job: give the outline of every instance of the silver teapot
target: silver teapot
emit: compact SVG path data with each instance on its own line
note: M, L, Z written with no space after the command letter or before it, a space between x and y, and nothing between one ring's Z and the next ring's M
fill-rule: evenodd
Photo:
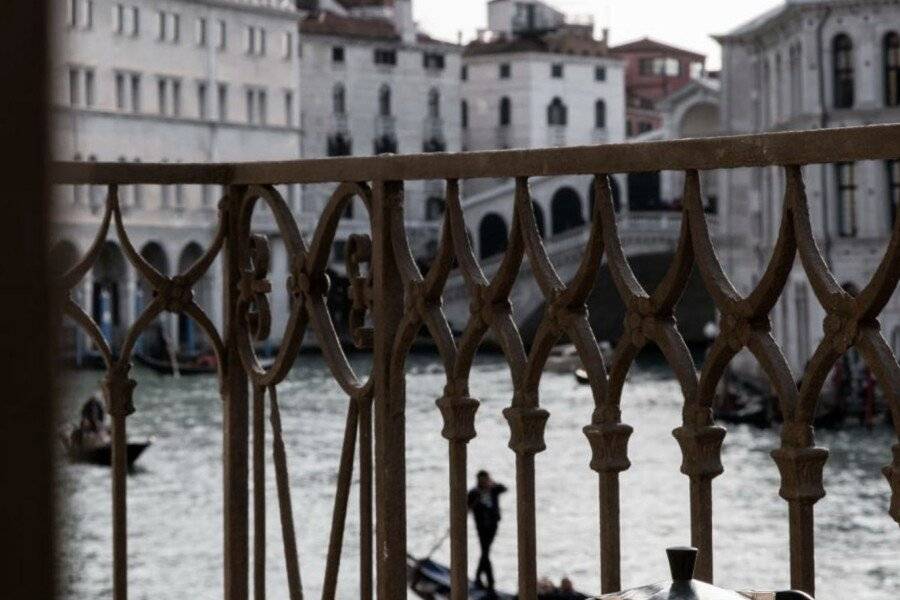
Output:
M674 547L667 550L672 580L601 596L599 600L801 600L814 600L803 592L794 591L774 592L738 592L721 588L693 579L694 570L698 549L691 547Z

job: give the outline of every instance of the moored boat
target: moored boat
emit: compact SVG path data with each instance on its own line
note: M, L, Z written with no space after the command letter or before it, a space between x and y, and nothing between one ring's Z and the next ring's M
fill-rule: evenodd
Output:
M87 447L74 443L70 438L64 442L70 458L74 462L93 464L103 466L111 466L112 462L112 449L110 444L106 444L94 447ZM130 469L135 462L152 443L152 439L141 442L129 442L127 445L127 464Z

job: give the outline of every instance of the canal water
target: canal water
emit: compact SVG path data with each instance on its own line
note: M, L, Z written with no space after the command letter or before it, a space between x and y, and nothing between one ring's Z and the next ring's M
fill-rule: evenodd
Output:
M131 438L155 438L128 481L130 598L153 600L172 598L217 599L222 597L221 407L214 377L172 379L137 370L136 413L128 419ZM886 427L872 432L859 429L820 433L818 442L832 450L825 474L828 496L816 505L818 600L884 600L900 598L900 527L888 516L889 488L879 470L889 462L892 437ZM623 420L634 427L629 453L633 468L622 475L622 584L628 588L667 578L664 547L689 543L688 479L679 473L680 452L671 432L680 420L680 393L670 371L652 363L635 366L623 399ZM556 581L565 574L584 592L599 592L597 477L589 468L590 448L580 429L590 421L592 406L589 391L569 374L545 374L540 399L551 414L546 433L547 449L537 457L538 571ZM778 445L777 432L731 425L724 447L725 474L714 481L715 573L717 584L733 588L782 589L788 586L787 504L778 497L778 472L768 453ZM319 358L302 355L287 381L279 385L304 588L308 598L319 596L347 401ZM442 420L433 402L443 389L444 375L434 356L412 356L409 361L407 442L409 547L414 554L423 554L447 531L447 446L440 434ZM63 598L111 598L111 551L110 482L108 469L64 463L58 474L62 513L60 549ZM503 518L492 555L499 589L516 589L514 456L507 448L508 427L501 414L513 394L508 370L500 357L484 356L473 370L471 392L483 402L477 417L478 437L470 443L470 478L482 467L511 489L502 499ZM268 519L267 582L270 598L287 598L270 446L267 476ZM355 598L358 581L358 505L351 501L338 598ZM98 385L99 373L77 372L63 379L63 415L74 420L82 401ZM478 557L477 540L470 530L470 563L473 569ZM433 556L448 562L449 548L445 543ZM367 362L360 358L354 364L363 372Z

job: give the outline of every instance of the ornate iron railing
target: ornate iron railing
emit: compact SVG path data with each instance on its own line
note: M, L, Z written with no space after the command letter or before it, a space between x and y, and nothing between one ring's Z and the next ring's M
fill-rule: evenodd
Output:
M719 455L726 430L714 424L711 409L715 388L730 360L743 348L750 349L771 381L784 417L780 448L772 452L781 474L781 495L789 504L792 586L814 591L813 505L824 496L822 473L828 451L815 445L813 423L818 398L832 363L856 345L881 384L900 433L900 366L879 331L878 318L900 280L900 218L876 274L855 297L837 285L814 237L800 165L900 158L900 125L564 149L208 165L56 164L55 183L107 185L106 209L92 248L59 282L63 311L89 335L107 362L103 390L113 424L113 566L115 599L126 599L126 424L136 383L128 375L138 335L163 312L186 314L197 322L217 355L224 409L224 570L226 599L246 599L249 588L249 464L253 465L254 556L252 574L256 599L264 596L264 403L268 396L275 442L274 461L291 598L302 596L276 390L289 371L308 329L314 329L332 374L349 398L323 593L324 600L335 597L355 451L360 450L361 598L406 598L405 358L421 326L429 329L446 372L446 388L437 402L449 448L449 487L453 599L467 598L466 445L476 434L477 400L469 396L469 378L475 352L488 333L500 343L516 389L504 414L511 431L509 446L516 457L519 598L536 599L535 455L544 449L543 431L549 413L541 407L538 387L551 348L565 335L575 344L589 376L595 409L584 430L593 454L589 466L598 473L600 573L604 593L620 587L619 474L630 467L626 448L633 428L621 421L620 402L626 374L643 345L656 343L678 378L684 398L682 425L674 432L683 452L682 472L690 479L691 542L700 549L697 576L710 582L713 570L711 481L723 471ZM780 232L767 271L749 296L741 298L716 258L700 196L699 171L772 166L785 169L786 189ZM214 242L188 271L170 278L155 270L131 245L118 198L119 184L177 184L225 185ZM618 237L607 173L682 169L686 174L680 240L668 273L653 294L644 290L631 271ZM572 174L597 176L591 232L575 278L562 282L545 252L531 208L529 177ZM154 290L153 298L130 328L116 356L97 323L68 295L93 265L112 227L129 261ZM514 218L508 247L495 274L487 279L469 245L460 198L460 180L486 177L516 178ZM826 313L824 337L798 385L770 331L769 314L782 293L797 257ZM373 371L367 380L353 371L342 348L326 304L328 261L339 219L352 199L360 198L370 213L371 236L353 236L348 246L353 338L359 347L373 350ZM290 314L275 364L264 369L253 348L270 333L267 239L250 231L254 211L261 202L267 204L288 251ZM421 273L409 249L404 223L404 180L446 180L446 212L437 256L427 273ZM672 313L695 266L721 315L721 331L698 374ZM611 364L606 365L587 319L586 300L604 259L628 312ZM526 257L546 299L546 311L530 350L522 343L509 298ZM304 239L276 184L333 183L337 186L310 242ZM224 323L220 331L193 299L192 288L221 254L224 266ZM442 292L452 270L458 268L467 285L472 315L462 335L453 335L441 310ZM890 514L900 523L900 443L884 473L893 491Z

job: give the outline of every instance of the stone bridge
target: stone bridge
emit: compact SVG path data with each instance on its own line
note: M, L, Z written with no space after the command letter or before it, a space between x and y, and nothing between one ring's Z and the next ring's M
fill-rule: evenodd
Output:
M574 276L589 238L589 219L593 206L593 177L553 177L531 179L531 190L536 218L548 254L561 278L566 282ZM620 238L635 274L647 290L652 290L664 276L678 243L681 221L680 211L670 208L647 209L627 195L641 189L642 183L628 180L625 175L615 175L611 180L619 218L618 227ZM492 277L502 261L512 221L514 182L510 181L469 196L463 205L471 243L486 275ZM598 338L614 340L620 335L625 308L616 295L596 293L614 286L605 265L588 303L591 323ZM527 343L533 335L543 311L544 299L526 258L511 297L516 321ZM712 303L695 272L676 313L685 338L689 342L705 341L703 326L715 317ZM454 272L448 283L444 297L445 312L453 330L461 330L469 318L469 296L459 272ZM717 235L720 246L724 243L716 215L709 214L710 231Z

